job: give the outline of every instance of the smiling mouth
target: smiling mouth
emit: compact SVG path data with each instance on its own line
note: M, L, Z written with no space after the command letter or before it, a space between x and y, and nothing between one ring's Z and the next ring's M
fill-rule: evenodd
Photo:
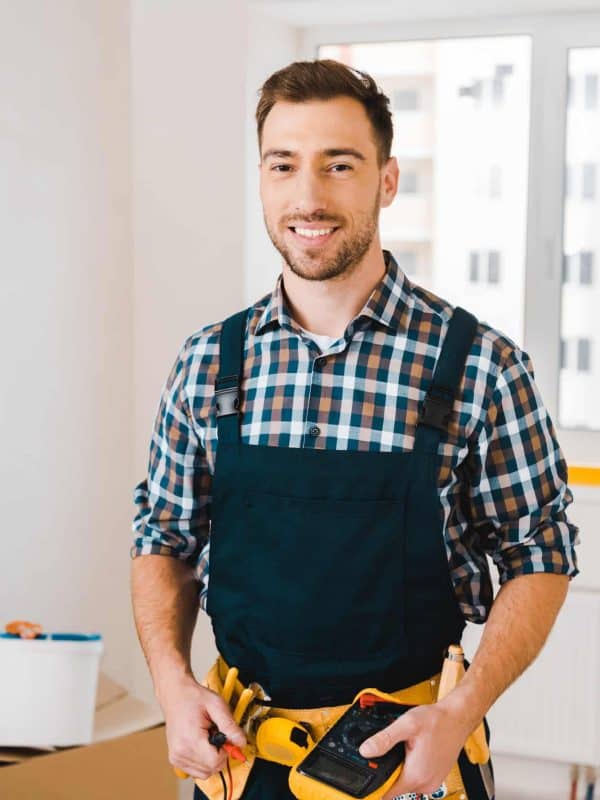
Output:
M324 226L322 228L311 230L303 228L300 226L287 226L296 240L304 244L313 245L319 245L328 242L333 236L340 226Z

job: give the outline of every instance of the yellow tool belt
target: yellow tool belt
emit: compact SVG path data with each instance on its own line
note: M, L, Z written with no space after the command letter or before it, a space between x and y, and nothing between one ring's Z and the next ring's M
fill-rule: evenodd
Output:
M335 721L348 709L350 704L319 708L295 709L263 706L264 717L280 717L309 726L312 738L316 741L322 738ZM229 763L233 785L231 800L239 800L242 794L255 759L262 757L251 727L245 729L248 745L243 749L247 759L245 764L230 758ZM436 703L441 672L430 678L412 686L390 693L400 702L407 705L417 705ZM222 696L226 676L230 668L220 654L201 683ZM445 780L447 798L458 800L468 800L457 762ZM210 800L222 800L223 790L221 776L217 773L204 780L194 778L195 782ZM230 705L234 706L237 699L246 688L237 678ZM271 754L267 760L275 760Z

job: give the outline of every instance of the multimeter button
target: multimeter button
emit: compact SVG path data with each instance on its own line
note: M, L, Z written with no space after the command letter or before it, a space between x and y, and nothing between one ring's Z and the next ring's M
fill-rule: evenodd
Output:
M379 764L375 762L369 761L368 764L369 767L374 768L378 768L379 766Z
M363 727L357 724L354 724L348 729L344 738L352 744L357 746L361 744L370 734L370 730Z

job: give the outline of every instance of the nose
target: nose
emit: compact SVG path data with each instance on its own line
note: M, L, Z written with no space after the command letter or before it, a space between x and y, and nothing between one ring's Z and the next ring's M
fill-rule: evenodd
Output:
M325 177L320 174L318 170L308 169L299 169L297 175L297 179L294 183L294 210L300 213L305 217L310 215L327 213L326 211L328 204L328 196Z

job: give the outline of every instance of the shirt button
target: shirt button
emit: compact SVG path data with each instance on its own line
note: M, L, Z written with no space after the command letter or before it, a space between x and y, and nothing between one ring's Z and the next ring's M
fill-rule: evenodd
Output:
M318 436L321 432L319 427L316 426L312 426L309 430L309 434L314 437Z
M318 369L322 368L325 364L327 360L323 357L319 357L315 359L315 367Z

